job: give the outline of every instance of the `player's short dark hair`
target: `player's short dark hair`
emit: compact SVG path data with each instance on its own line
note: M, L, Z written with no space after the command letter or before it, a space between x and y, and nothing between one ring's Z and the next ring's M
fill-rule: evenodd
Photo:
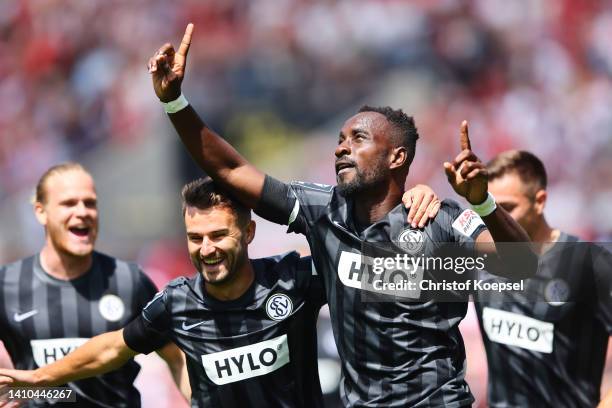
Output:
M81 164L74 162L66 162L53 166L46 170L37 182L35 190L35 195L32 201L44 204L47 198L46 191L46 185L49 179L56 175L70 171L81 171L91 176L91 175Z
M527 151L515 150L508 150L496 156L486 164L490 181L509 173L514 173L518 175L524 185L529 196L534 198L537 191L546 189L547 185L547 175L544 165L540 159L533 154Z
M388 106L382 107L376 107L365 105L359 109L359 113L364 112L374 112L379 113L385 116L389 122L395 126L397 130L393 136L393 140L398 146L402 146L406 148L408 152L408 158L407 162L408 166L411 164L414 158L416 149L416 143L419 138L419 135L413 117L409 116L400 109L395 110Z
M182 201L182 214L184 218L187 207L194 207L202 210L215 207L223 207L231 209L236 215L241 225L246 225L251 218L251 210L244 206L236 199L228 191L217 184L211 178L207 177L197 179L190 182L183 186L181 193Z

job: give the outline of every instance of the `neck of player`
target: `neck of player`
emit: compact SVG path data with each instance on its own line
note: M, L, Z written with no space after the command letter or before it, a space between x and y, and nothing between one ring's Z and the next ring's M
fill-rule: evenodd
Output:
M538 253L541 254L547 251L559 238L560 234L560 230L550 227L544 217L541 217L535 227L532 231L527 231Z
M246 261L240 266L238 271L227 281L220 284L213 284L205 282L206 293L219 301L229 301L238 299L246 292L253 283L255 274L250 261L246 257Z
M381 186L375 186L354 196L354 217L358 224L362 226L368 226L382 219L394 208L401 203L402 197L404 190L404 183L398 180L390 179L388 183L381 183Z
M91 267L93 261L93 257L91 253L83 256L76 256L58 251L53 247L51 243L47 242L41 251L40 258L41 266L45 272L57 279L64 280L71 280L79 277L85 274Z

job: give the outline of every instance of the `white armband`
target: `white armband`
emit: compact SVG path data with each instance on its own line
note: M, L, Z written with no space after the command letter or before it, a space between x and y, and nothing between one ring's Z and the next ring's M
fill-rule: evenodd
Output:
M165 112L171 114L171 113L175 113L183 109L189 105L189 103L183 94L181 92L181 95L176 99L172 101L166 103L162 102Z
M487 197L483 203L475 205L471 205L471 209L479 215L480 217L484 217L490 215L496 208L496 204L494 196L488 191Z

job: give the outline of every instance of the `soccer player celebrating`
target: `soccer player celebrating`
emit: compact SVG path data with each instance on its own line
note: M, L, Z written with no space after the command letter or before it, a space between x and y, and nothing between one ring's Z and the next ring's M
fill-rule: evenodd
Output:
M120 328L137 316L156 291L155 286L137 266L94 251L98 230L97 198L93 178L80 164L66 163L49 168L37 183L34 207L36 218L45 227L45 243L40 253L0 268L0 336L15 367L19 369L32 369L45 366L61 358L94 336ZM126 359L123 365L117 365L106 375L66 384L76 393L78 407L120 407L131 408L140 406L140 394L133 384L140 368L132 359ZM159 342L159 353L167 362L177 384L182 384L184 395L190 392L184 371L184 357L176 345ZM30 407L49 406L45 401L30 401Z
M139 315L123 329L95 337L63 359L34 371L0 370L0 384L23 385L52 385L100 374L121 365L139 353L148 353L155 350L169 338L185 351L192 390L192 406L203 407L322 407L322 398L317 367L316 319L325 296L320 279L314 270L310 257L300 258L296 252L274 257L252 260L248 258L248 244L254 239L255 223L251 220L250 211L209 180L200 179L186 185L182 191L183 211L190 257L198 272L193 279L179 278L173 281L148 304Z
M169 43L165 45L148 61L155 91L180 137L199 165L217 182L227 188L245 205L271 221L288 225L290 231L302 233L308 238L315 265L324 281L336 343L342 362L341 398L346 406L389 407L461 407L471 405L473 398L465 381L465 353L458 326L467 309L467 302L402 302L392 299L386 302L366 302L362 296L365 292L361 252L364 242L408 241L427 248L425 255L430 255L438 242L449 242L468 247L475 241L478 250L490 251L490 258L497 258L492 236L498 241L527 242L528 237L519 225L502 209L496 208L493 198L487 194L487 171L471 150L466 123L462 124L460 143L462 151L452 163L445 163L446 174L455 191L472 203L485 222L472 210L464 210L457 203L445 200L434 220L423 229L414 228L406 223L406 210L400 203L418 135L413 120L402 112L386 108L365 107L356 115L348 119L341 130L336 151L337 187L299 182L286 184L260 172L203 122L181 93L181 86L193 30L190 23L177 52ZM536 258L526 244L521 254L527 266L517 277L528 276L535 272Z
M540 263L536 276L525 281L526 289L523 293L506 293L494 296L477 297L476 307L486 350L489 370L488 400L491 407L595 407L598 401L609 335L612 331L612 287L610 254L596 246L578 242L578 238L551 227L544 216L544 209L547 199L547 177L544 165L536 156L528 152L512 150L498 155L487 164L489 175L489 189L495 196L499 205L504 207L514 219L522 225L540 252Z
M123 364L140 352L148 353L170 338L184 350L188 358L189 374L193 386L192 405L199 407L240 407L251 406L316 407L323 406L317 368L316 319L325 296L319 276L314 271L310 257L301 258L294 252L280 256L249 261L247 247L254 237L255 227L248 210L210 180L200 179L186 185L182 190L184 218L191 261L199 272L193 279L180 278L172 282L147 305L141 314L123 329L96 336L63 359L34 371L0 369L0 385L25 386L50 386L102 374ZM424 224L428 217L427 212L437 200L429 189L421 188L408 191L405 198L415 202L415 222Z

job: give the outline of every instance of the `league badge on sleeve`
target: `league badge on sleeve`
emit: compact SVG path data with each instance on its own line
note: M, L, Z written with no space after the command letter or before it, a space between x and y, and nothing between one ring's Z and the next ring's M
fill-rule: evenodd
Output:
M453 228L460 233L468 237L469 237L476 231L479 226L484 225L484 221L474 211L470 209L466 209L456 218L452 224Z

